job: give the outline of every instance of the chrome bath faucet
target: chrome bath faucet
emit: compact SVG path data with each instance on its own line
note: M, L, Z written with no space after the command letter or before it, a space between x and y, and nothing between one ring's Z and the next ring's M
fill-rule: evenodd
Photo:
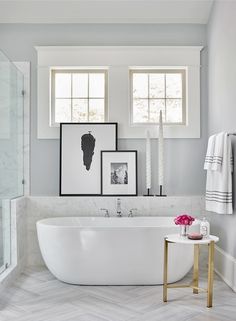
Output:
M110 217L108 209L104 208L100 208L100 210L105 212L104 218L105 217Z

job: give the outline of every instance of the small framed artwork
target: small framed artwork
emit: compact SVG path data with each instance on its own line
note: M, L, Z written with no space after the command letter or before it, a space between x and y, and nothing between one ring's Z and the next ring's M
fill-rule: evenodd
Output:
M117 123L60 123L60 196L86 196L101 195L101 150L108 149L114 151L117 149Z
M106 196L119 196L123 195L130 196L137 196L137 151L132 150L132 151L127 150L123 151L110 151L106 150L101 152L101 177L102 175L101 186L102 194Z

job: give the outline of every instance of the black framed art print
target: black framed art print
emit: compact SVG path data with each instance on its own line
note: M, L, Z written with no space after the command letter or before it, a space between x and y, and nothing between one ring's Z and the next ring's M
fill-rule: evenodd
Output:
M101 151L101 174L102 178L101 183L102 194L106 196L137 196L137 150L131 150L109 151Z
M109 150L113 151L117 150L117 123L60 123L60 196L84 196L101 195L101 150Z

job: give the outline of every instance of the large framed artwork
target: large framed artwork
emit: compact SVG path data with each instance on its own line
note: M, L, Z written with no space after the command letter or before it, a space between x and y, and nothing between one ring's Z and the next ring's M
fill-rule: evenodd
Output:
M101 151L101 174L102 178L101 183L102 194L106 196L120 196L124 195L129 196L137 196L137 151L123 150L125 151Z
M101 195L101 150L117 150L117 123L60 123L60 196L84 196Z

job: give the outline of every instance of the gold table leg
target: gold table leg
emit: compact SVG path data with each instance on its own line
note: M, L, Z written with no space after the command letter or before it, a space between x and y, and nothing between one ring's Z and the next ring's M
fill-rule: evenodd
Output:
M164 243L164 260L163 281L164 281L163 286L163 302L167 302L167 284L168 280L167 282L168 270L168 242L165 238Z
M207 306L208 308L212 307L213 291L213 287L214 269L214 241L211 241L208 245L208 278L207 295Z
M199 244L195 244L194 247L194 261L193 280L191 284L187 285L168 285L168 246L169 240L168 242L166 238L164 241L164 253L163 276L163 301L167 303L167 292L168 288L184 288L189 287L193 289L193 293L195 294L199 293L199 290L208 292L207 293L207 306L208 308L212 307L213 295L213 289L214 269L214 246L215 242L211 241L208 245L208 282L207 289L208 290L199 288L199 251L200 247Z
M199 246L200 245L196 244L194 246L194 260L193 277L193 281L192 283L195 288L193 289L193 293L196 294L199 292L197 288L198 288L199 282Z

